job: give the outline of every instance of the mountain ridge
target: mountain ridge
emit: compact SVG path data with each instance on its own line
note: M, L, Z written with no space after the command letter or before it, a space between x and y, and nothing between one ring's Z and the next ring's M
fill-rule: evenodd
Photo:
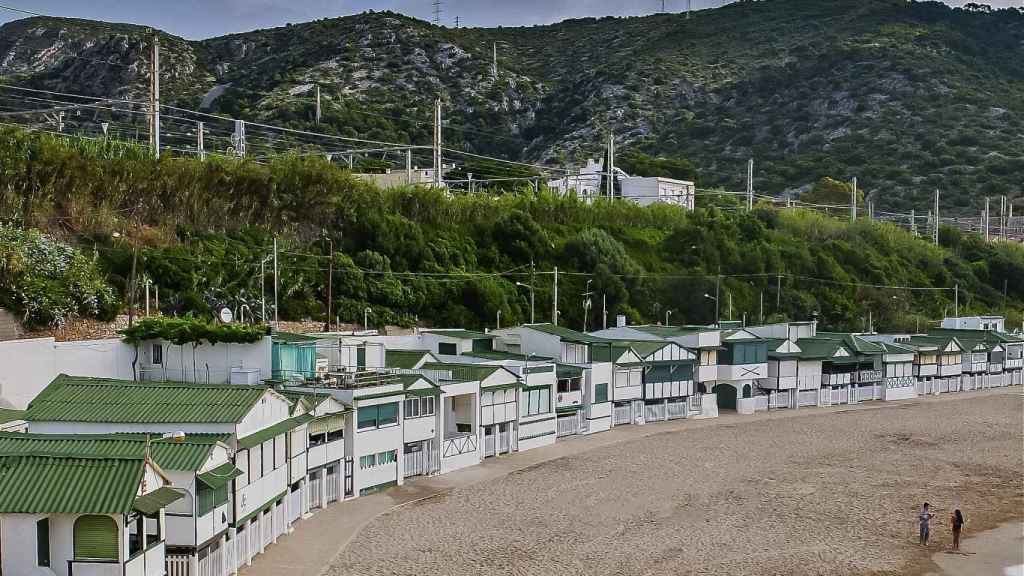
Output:
M588 18L535 27L450 29L391 12L373 12L193 41L161 33L164 102L196 109L212 88L220 85L224 93L213 101L209 111L294 127L397 142L428 143L433 99L440 96L455 127L447 141L468 151L550 164L578 163L601 154L608 130L614 131L618 145L652 154L687 158L699 166L701 187L744 188L746 158L756 158L758 192L792 196L823 176L856 177L881 209L924 211L934 188L944 189L943 208L974 215L986 195L1024 196L1014 176L1024 169L1024 13L1012 9L993 11L952 9L934 2L774 0L736 3L686 16L671 14L623 18ZM27 19L0 26L0 74L42 89L143 100L146 94L145 27L67 20ZM313 124L311 100L303 86L320 84L325 100L324 123ZM491 49L498 46L498 76L492 76Z

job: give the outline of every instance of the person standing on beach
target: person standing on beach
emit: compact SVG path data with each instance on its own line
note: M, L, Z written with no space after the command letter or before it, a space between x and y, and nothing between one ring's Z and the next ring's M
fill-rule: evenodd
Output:
M919 528L919 543L922 545L927 545L928 543L930 532L929 526L930 520L935 516L930 511L929 503L925 502L918 516Z
M962 530L965 523L964 517L959 509L956 509L951 516L951 522L953 538L953 545L952 549L955 551L959 551Z

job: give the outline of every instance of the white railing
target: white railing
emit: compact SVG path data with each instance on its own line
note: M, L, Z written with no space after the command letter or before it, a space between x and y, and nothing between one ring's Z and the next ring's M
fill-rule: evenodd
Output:
M443 446L442 457L452 457L471 452L476 451L478 447L476 435L467 433L462 435L444 440Z
M484 440L484 456L487 457L495 455L495 435L491 434L492 435L485 435Z
M785 409L791 407L791 397L792 391L790 390L773 391L769 395L769 409Z
M272 514L264 514L261 520L263 541L262 541L264 549L271 544L273 540L273 525Z
M425 449L418 452L408 453L404 454L404 477L423 475L427 474L427 456L428 452Z
M659 402L655 404L645 404L645 422L661 421L666 419L666 411L664 402Z
M183 554L167 554L165 558L165 563L167 576L192 576L190 573L190 556Z
M218 544L217 547L212 549L206 556L198 559L198 568L199 576L224 576L224 550ZM169 572L167 576L172 576Z
M679 399L677 400L669 400L666 409L666 415L669 420L682 418L686 418L687 409L686 404L687 404L685 399Z
M817 406L819 399L819 394L818 390L803 390L798 393L799 406Z
M340 472L337 465L334 465L332 473L330 468L326 476L326 499L328 505L339 500L339 482Z
M556 429L556 437L563 437L575 435L579 433L579 415L574 413L574 414L566 416L561 416L557 418Z
M703 394L699 392L695 392L689 399L689 403L690 411L698 413L702 411L702 400Z
M631 408L629 404L625 405L617 406L614 407L613 418L613 425L631 424Z
M301 515L302 499L302 490L297 490L290 493L288 497L289 499L289 507L288 514L289 522L293 523L297 521Z

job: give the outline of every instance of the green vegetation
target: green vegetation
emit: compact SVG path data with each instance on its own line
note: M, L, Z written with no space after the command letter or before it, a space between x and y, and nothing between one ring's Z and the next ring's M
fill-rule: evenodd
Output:
M530 283L533 261L538 320L550 317L553 267L558 266L561 319L572 327L582 326L584 291L595 292L590 323L600 322L601 295L606 296L609 318L623 312L634 322L662 320L669 309L673 323L712 323L714 303L699 296L715 291L715 276L721 272L722 317L758 319L763 295L765 317L818 318L830 329L863 329L869 312L880 329L925 326L951 308L957 283L964 312L1008 312L1015 323L1024 308L1024 247L991 243L944 228L939 249L894 227L862 221L852 225L813 213L759 208L750 213L712 208L690 213L665 205L642 208L626 202L583 203L543 191L450 197L439 190L414 188L380 191L318 157L278 157L267 165L230 161L197 161L166 156L157 162L124 147L88 145L44 135L7 130L0 132L0 208L22 227L48 230L94 252L111 285L123 295L131 269L133 247L138 247L138 273L159 287L161 308L167 315L207 317L224 305L258 320L265 293L270 317L273 299L272 235L279 237L278 297L281 319L325 319L328 263L333 260L334 311L344 321L362 323L363 308L371 306L373 325L419 323L476 328L493 325L498 309L505 324L529 319L529 293L514 282ZM4 282L0 296L19 310L18 287ZM852 285L856 283L939 288L944 290L910 291ZM327 237L333 240L335 252L329 255Z
M0 306L17 311L25 325L30 327L45 326L61 327L70 319L81 316L111 319L116 309L115 293L107 283L94 257L90 258L86 254L35 230L24 230L0 224Z
M197 41L163 36L164 101L195 109L214 85L231 85L210 107L211 112L335 135L423 145L431 141L433 104L438 97L445 103L445 143L452 148L534 162L579 163L602 155L609 129L615 132L621 166L656 175L694 173L687 162L699 167L700 187L744 190L747 159L755 158L757 193L780 195L808 188L825 176L846 181L857 175L861 188L880 210L925 213L934 189L941 189L944 215L976 216L986 196L1022 197L1019 180L1024 164L1024 11L1017 9L952 8L941 3L898 0L773 0L737 3L692 14L660 14L639 18L585 18L542 27L442 29L392 12L373 12ZM146 31L142 27L39 18L9 23L0 34L1 73L19 83L62 92L145 100L146 67L127 67L145 59ZM145 115L97 111L65 118L68 127L91 127L107 118L116 137L131 138ZM490 162L461 163L455 176L496 177L514 175ZM167 143L180 148L193 145L189 123L168 121ZM207 147L225 150L231 123L209 120ZM367 169L405 166L401 154L373 154ZM324 117L316 124L313 84L321 87ZM252 134L250 154L262 154L269 142ZM498 45L498 77L490 68L493 46ZM275 132L273 142L280 146L297 144Z
M191 317L178 318L170 317L151 317L141 319L121 332L124 341L129 344L137 345L148 340L164 340L180 346L187 344L197 346L205 342L211 345L222 343L236 343L243 344L257 342L267 333L266 327L261 325L229 324L221 324Z

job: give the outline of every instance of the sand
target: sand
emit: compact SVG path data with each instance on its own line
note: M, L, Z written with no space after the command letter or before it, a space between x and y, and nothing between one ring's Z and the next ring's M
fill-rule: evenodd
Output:
M1018 386L993 395L959 395L952 401L911 400L867 410L807 411L807 415L684 429L600 448L542 464L496 480L459 489L385 514L365 527L326 571L334 575L606 574L809 575L925 574L936 569L929 558L950 540L944 520L955 506L965 511L973 534L1024 515L1024 396ZM927 499L942 522L934 527L931 548L917 547L916 510Z

